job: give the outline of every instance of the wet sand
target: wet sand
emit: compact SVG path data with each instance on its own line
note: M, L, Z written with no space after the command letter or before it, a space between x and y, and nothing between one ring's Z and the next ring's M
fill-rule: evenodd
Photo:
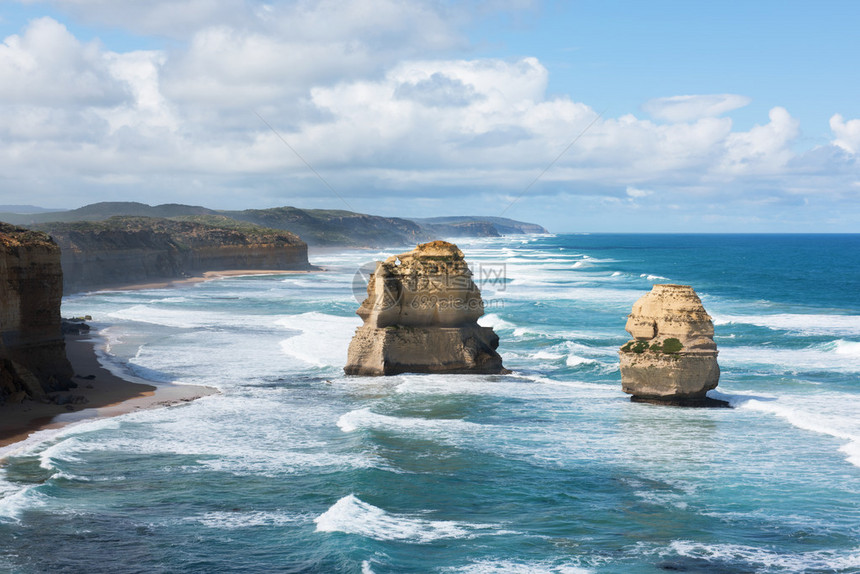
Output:
M21 403L0 407L0 448L24 440L32 433L38 430L59 428L80 420L114 416L140 409L152 408L191 401L218 391L209 387L146 382L133 376L121 377L102 367L97 358L95 347L101 341L90 335L67 335L65 339L67 355L75 373L74 381L79 386L66 392L51 393L52 396L64 397L68 395L86 397L86 402L64 405L27 400Z
M216 388L144 381L129 374L118 376L99 364L95 347L101 343L96 334L65 336L66 352L73 369L78 387L67 392L50 393L61 397L68 395L86 397L86 402L63 405L27 400L19 404L0 406L0 449L24 440L36 431L60 428L77 421L115 416L136 410L166 406L187 402L218 392ZM309 270L231 270L205 272L200 275L182 279L118 286L105 290L135 290L177 287L225 277L262 275L301 274L323 270L316 268Z
M180 279L173 279L161 281L117 286L98 290L115 291L121 291L151 289L157 289L183 286L226 277L232 277L262 275L304 274L316 271L321 271L321 269L312 269L310 270L239 270L209 271L202 274Z

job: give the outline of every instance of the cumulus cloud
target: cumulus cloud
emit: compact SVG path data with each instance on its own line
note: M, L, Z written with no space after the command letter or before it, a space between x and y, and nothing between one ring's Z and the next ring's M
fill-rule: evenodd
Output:
M469 104L479 96L472 86L464 84L461 80L449 77L436 71L429 78L403 83L396 88L394 94L396 98L416 101L431 107L446 106L464 106Z
M55 106L70 103L101 106L115 105L127 97L125 86L111 75L108 62L97 42L81 43L61 24L50 18L41 18L32 22L22 35L13 35L6 38L0 48L0 100L5 104L18 104Z
M726 156L722 166L730 173L755 173L780 171L795 156L789 145L799 136L799 122L793 118L785 108L775 107L769 111L770 123L755 126L747 132L732 133L726 138Z
M85 190L74 205L99 200L136 198L145 201L177 201L235 207L320 203L320 183L282 142L282 136L358 209L379 212L379 206L421 205L454 199L478 206L497 205L499 197L515 197L540 174L521 207L587 198L597 218L601 208L678 210L693 204L711 210L754 197L770 206L793 205L824 190L847 201L858 175L852 155L860 152L860 121L831 117L833 144L802 153L795 148L801 127L785 108L772 108L766 121L746 131L735 130L729 112L750 103L745 96L727 94L662 97L643 104L651 118L628 114L598 118L597 110L566 95L548 95L549 71L536 57L455 59L445 54L463 40L439 3L378 0L264 3L199 0L146 0L128 5L128 14L107 0L71 0L63 5L96 19L183 38L161 50L115 52L96 42L81 42L55 19L38 19L0 44L0 138L8 145L0 157L0 170L8 186L69 198L68 189ZM167 15L170 6L178 6L172 25Z
M833 144L852 154L860 153L860 119L854 119L846 122L841 114L835 114L830 118L829 125L835 137Z
M650 100L643 105L643 110L656 119L671 122L681 122L694 121L702 118L719 116L733 110L746 106L751 102L750 98L741 95L731 94L714 94L710 95L685 95L659 98Z

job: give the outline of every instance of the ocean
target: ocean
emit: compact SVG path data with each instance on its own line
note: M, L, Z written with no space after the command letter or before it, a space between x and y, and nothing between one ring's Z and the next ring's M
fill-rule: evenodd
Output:
M580 235L515 236L457 241L474 271L488 311L479 323L495 328L508 375L405 375L375 378L343 376L348 342L360 321L355 314L367 263L414 247L322 253L311 258L325 273L227 278L178 288L87 294L64 299L63 316L91 315L106 343L105 363L147 379L217 387L221 393L187 404L79 423L0 451L8 457L0 468L0 572L23 573L280 572L433 573L860 573L860 235ZM714 320L722 377L711 395L735 407L703 409L633 403L621 390L617 351L629 338L623 326L633 303L656 283L692 284Z

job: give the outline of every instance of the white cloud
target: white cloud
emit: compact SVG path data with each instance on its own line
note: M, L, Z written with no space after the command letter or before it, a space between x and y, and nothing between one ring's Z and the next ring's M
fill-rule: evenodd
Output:
M0 101L7 105L12 104L59 106L70 103L85 105L103 106L116 104L128 97L125 86L112 77L100 46L95 42L84 44L80 42L61 24L50 18L42 18L32 21L23 35L13 35L6 38L0 48Z
M403 59L462 46L464 41L432 2L400 2L393 0L325 0L278 3L274 5L261 5L249 16L238 23L226 18L220 23L202 26L188 34L188 47L173 51L165 65L162 79L165 94L178 103L219 108L247 108L280 99L296 102L307 98L312 87L380 75Z
M746 106L751 102L750 98L741 95L731 94L713 94L711 95L685 95L659 98L650 100L643 105L643 109L654 118L670 122L686 122L708 117L716 117L733 110Z
M856 154L860 153L860 119L854 119L846 122L841 114L835 114L830 118L829 125L835 137L833 144L852 154Z
M636 188L629 185L626 189L626 193L629 197L634 199L646 197L652 194L653 192L648 190Z
M736 132L727 113L749 103L748 97L730 94L670 97L648 102L644 107L656 121L629 114L598 119L596 110L567 96L548 96L549 71L537 58L444 58L439 55L463 41L442 9L433 3L356 0L344 3L303 1L271 5L186 0L179 3L178 17L188 39L167 49L116 53L95 42L80 42L59 22L44 17L0 44L0 137L6 145L0 166L7 188L54 194L70 206L107 199L162 200L240 207L320 201L320 183L255 113L259 113L358 209L403 205L403 196L429 202L457 201L495 207L488 197L516 196L553 162L529 192L530 198L592 197L596 212L609 201L612 208L682 210L749 200L750 207L789 205L798 198L827 193L841 202L856 194L857 168L847 154L860 152L860 121L831 117L833 144L803 153L795 149L800 124L784 108L772 108L767 123ZM128 9L141 18L141 29L168 29L165 1L148 0ZM114 4L99 0L74 0L70 6L106 20L126 18ZM591 127L566 151L571 142L591 123ZM227 6L230 20L220 13Z
M114 0L22 0L30 4L51 4L88 22L126 29L139 34L148 34L184 39L195 30L220 23L229 22L239 26L251 21L254 16L253 4L244 0L137 0L126 2L121 2Z
M793 118L785 108L775 107L769 111L770 123L763 125L756 125L747 132L732 133L726 139L726 156L722 166L728 173L736 174L743 173L775 173L781 171L795 155L790 146L799 134L799 122Z

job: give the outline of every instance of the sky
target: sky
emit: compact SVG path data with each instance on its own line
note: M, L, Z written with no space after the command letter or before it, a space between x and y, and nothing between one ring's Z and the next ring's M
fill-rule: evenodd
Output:
M690 1L387 0L293 1L219 0L0 0L0 204L28 204L51 208L73 208L100 201L193 204L224 210L284 206L342 209L389 216L497 215L540 223L555 232L860 232L860 33L860 3L851 1Z

